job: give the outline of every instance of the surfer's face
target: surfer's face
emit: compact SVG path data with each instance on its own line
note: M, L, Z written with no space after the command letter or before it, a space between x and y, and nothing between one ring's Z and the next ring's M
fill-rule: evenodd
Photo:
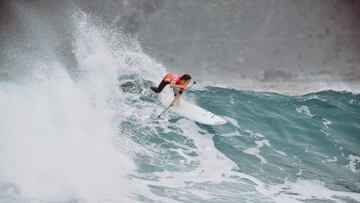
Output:
M188 80L181 80L180 84L181 82L181 85L185 85L187 81L188 82L189 81L190 83L190 79Z

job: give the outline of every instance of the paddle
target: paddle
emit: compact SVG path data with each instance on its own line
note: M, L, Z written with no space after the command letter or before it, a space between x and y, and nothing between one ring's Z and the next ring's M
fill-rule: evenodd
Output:
M196 85L196 81L193 81L193 84L188 88L191 88L195 83Z
M164 114L171 106L169 106L160 114L159 114L157 118L159 119L163 113ZM196 81L193 81L193 84L188 88L191 88L195 83L196 85Z
M160 114L159 114L157 118L159 119L163 113L164 114L171 106L169 106Z

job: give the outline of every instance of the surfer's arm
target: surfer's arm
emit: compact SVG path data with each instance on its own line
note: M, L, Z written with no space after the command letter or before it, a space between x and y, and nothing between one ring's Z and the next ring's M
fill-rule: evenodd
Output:
M170 106L174 106L175 104L179 99L181 94L179 93L177 93L170 105Z
M177 85L177 84L172 82L171 84L170 82L170 87L173 88L184 88L185 89L188 85L190 81L189 79L188 81L185 81L187 82L183 85Z
M173 88L185 88L187 84L187 83L184 85L178 85L175 83L170 83L170 87Z

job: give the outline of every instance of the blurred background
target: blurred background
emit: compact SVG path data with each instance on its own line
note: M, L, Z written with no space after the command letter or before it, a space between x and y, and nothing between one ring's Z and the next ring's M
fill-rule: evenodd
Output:
M223 1L217 0L84 0L63 1L31 0L16 1L2 0L0 4L1 46L0 60L2 64L0 74L1 78L9 78L23 74L25 68L19 68L15 75L13 70L16 66L14 57L21 57L21 51L33 52L38 55L43 50L48 52L50 46L54 51L54 55L61 56L62 60L70 67L76 63L72 56L71 43L71 23L69 23L69 9L76 7L102 20L110 26L119 28L129 35L137 39L146 53L165 66L168 71L192 74L195 79L205 84L230 86L243 89L268 90L291 94L298 94L325 89L349 90L358 93L360 80L360 1L352 0L230 0Z

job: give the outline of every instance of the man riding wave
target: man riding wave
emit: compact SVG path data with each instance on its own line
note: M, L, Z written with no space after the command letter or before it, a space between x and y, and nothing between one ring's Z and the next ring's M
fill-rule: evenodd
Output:
M170 105L170 106L174 106L176 102L177 102L181 95L183 93L190 82L191 81L191 77L189 74L185 74L180 77L180 76L174 73L169 73L164 76L164 77L157 88L155 87L151 87L150 89L157 93L160 93L166 85L170 84L170 87L173 88L175 98L174 96L174 98Z

